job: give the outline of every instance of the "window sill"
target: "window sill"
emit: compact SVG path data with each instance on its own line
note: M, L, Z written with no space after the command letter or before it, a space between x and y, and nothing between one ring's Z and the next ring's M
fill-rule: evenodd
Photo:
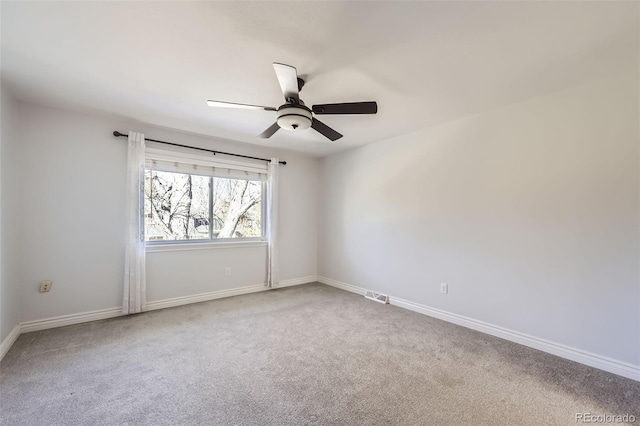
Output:
M231 242L218 242L196 243L184 243L162 244L146 245L145 250L147 253L160 252L181 251L204 250L234 248L265 247L267 246L267 241L233 241Z

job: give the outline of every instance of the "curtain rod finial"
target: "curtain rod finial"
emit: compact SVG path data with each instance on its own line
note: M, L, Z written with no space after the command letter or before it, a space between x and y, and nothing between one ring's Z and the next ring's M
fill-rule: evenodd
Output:
M126 136L124 135L118 131L114 131L113 134L114 136L118 137L122 136Z

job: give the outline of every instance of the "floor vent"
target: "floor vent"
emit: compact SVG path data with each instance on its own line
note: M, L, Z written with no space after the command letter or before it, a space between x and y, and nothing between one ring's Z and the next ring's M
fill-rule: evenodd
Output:
M389 303L389 299L388 295L385 295L377 293L370 291L366 291L365 296L365 297L369 299L380 303L387 304Z

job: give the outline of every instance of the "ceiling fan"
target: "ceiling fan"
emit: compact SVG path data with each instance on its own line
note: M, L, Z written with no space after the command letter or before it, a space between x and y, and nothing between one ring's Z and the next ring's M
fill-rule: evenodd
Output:
M313 105L311 109L305 106L304 102L300 99L299 94L305 83L297 74L296 68L285 64L273 63L274 69L286 102L278 108L272 107L211 100L207 100L207 104L212 107L220 107L254 109L277 112L277 121L258 136L262 138L268 138L281 128L294 131L306 129L310 127L317 131L332 141L339 139L344 136L312 116L314 115L347 114L377 114L377 103L373 101L367 102L356 102Z

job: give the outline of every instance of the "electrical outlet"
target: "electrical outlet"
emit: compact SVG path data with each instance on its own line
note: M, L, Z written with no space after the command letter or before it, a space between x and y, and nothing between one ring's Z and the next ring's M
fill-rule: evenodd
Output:
M441 283L440 286L440 292L444 294L448 294L448 284L444 283Z
M230 267L226 267L225 270L225 275L227 276L231 276L231 269Z
M49 292L51 289L52 285L52 281L48 280L44 280L42 281L41 281L39 289L40 292Z

